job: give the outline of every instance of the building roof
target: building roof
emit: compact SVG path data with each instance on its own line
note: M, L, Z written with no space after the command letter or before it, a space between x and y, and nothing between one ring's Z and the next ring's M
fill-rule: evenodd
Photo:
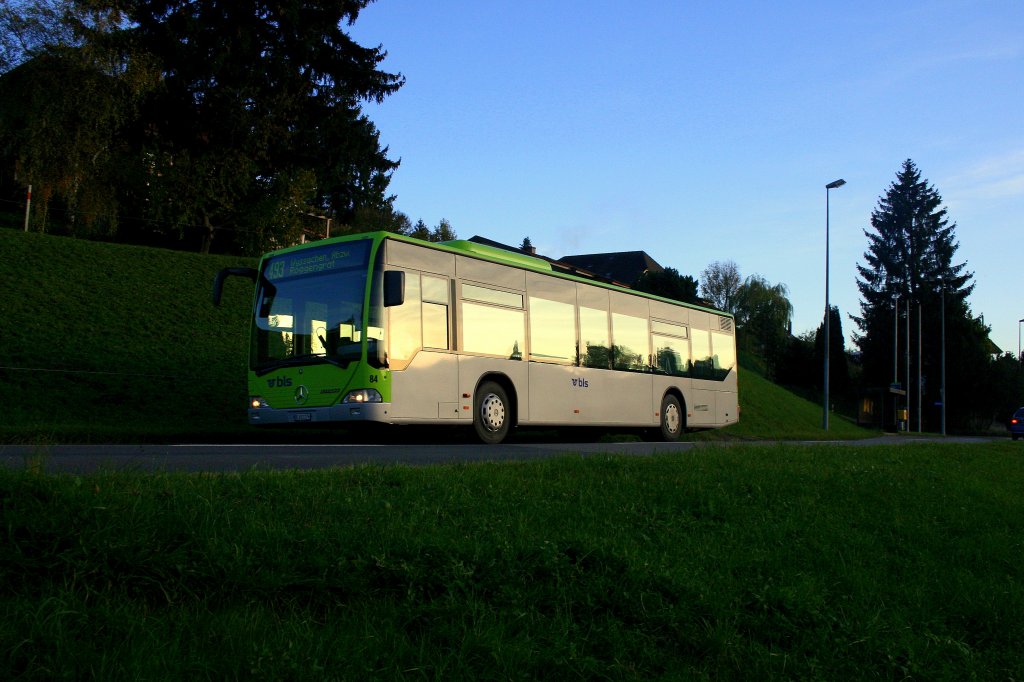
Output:
M510 246L481 236L472 236L469 241L517 253L529 255L549 262L555 271L605 282L629 288L635 285L645 271L660 272L665 269L644 251L637 251L565 256L560 259L553 259L537 253L535 248L527 249Z
M559 262L566 263L598 274L609 279L634 285L645 272L660 272L665 269L644 251L630 251L624 252L572 255L562 257Z

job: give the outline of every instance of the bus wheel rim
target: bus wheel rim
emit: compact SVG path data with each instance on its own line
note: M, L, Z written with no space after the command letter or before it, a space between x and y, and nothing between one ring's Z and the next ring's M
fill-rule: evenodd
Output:
M679 431L680 423L680 413L678 407L674 404L671 403L665 407L664 414L665 425L667 430L671 433L676 433Z
M504 423L505 417L505 407L502 401L499 397L492 393L485 396L481 402L480 413L481 420L486 428L491 431L497 431L501 429Z

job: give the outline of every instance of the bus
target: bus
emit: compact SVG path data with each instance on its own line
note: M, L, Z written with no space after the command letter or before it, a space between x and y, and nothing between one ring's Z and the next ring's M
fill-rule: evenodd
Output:
M518 426L648 427L672 442L689 429L722 427L738 422L737 360L733 315L652 295L552 267L552 261L463 240L432 243L392 233L378 232L330 238L264 254L257 268L228 268L217 273L212 297L218 305L226 276L245 276L255 284L250 334L248 423L252 425L319 425L370 422L389 424L466 424L486 443L500 443Z

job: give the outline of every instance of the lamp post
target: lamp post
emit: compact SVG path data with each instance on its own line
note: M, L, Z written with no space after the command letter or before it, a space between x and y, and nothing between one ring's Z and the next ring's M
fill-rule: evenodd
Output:
M905 398L906 412L906 425L905 429L908 434L910 431L910 401L911 397L910 386L910 374L911 370L910 351L910 323L911 311L910 300L908 296L906 310L905 339L905 386L906 394Z
M917 393L918 397L917 406L917 429L918 433L922 433L922 417L923 395L922 366L922 306L920 301L918 301L917 317L918 317L917 333L918 337L917 352Z
M899 294L896 294L894 298L894 335L893 354L894 362L893 387L897 386L899 384L898 373L898 326L899 304Z
M830 337L830 311L829 286L829 190L838 188L847 183L842 178L826 184L826 248L825 271L825 308L824 331L824 371L823 420L823 430L828 431L829 427L829 373Z
M1018 325L1018 362L1023 362L1021 355L1022 355L1021 342L1021 324L1024 323L1024 319L1020 319Z
M941 289L941 385L940 389L941 411L941 434L946 437L946 353L945 330L945 286L944 279L940 279Z

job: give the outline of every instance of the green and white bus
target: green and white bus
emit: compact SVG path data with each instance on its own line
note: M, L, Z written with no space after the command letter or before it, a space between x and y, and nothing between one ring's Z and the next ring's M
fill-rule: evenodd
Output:
M255 281L248 380L249 390L248 422L253 425L373 422L392 424L471 424L482 441L499 444L515 426L572 426L651 427L667 440L676 440L689 428L717 428L737 422L739 416L734 318L730 315L555 270L547 260L461 240L433 243L390 233L378 232L323 240L267 253L257 269L235 268L219 272L214 284L213 301L218 304L225 276L244 275Z

